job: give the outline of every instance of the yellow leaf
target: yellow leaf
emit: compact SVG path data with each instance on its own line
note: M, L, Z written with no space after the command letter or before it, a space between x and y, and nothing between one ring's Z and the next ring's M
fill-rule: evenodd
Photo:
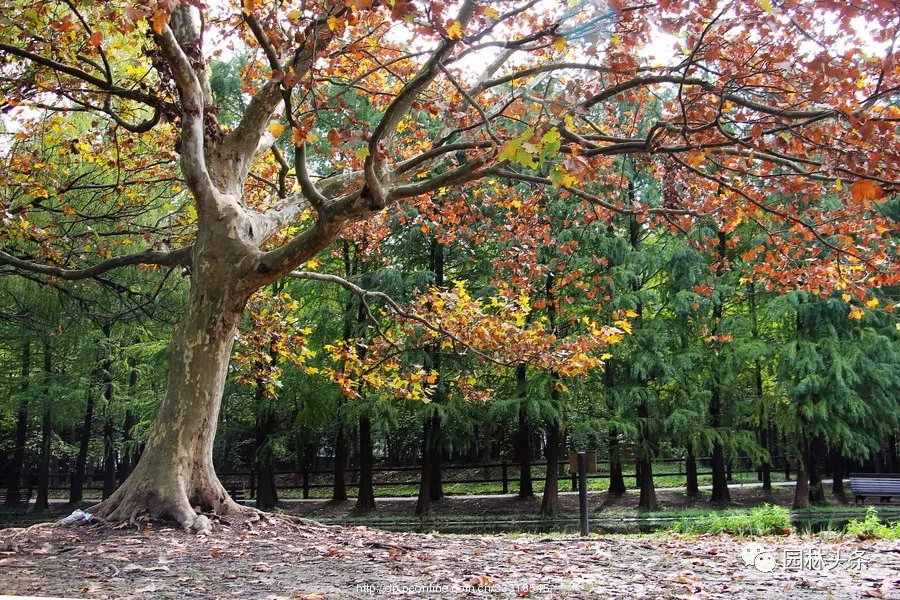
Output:
M845 293L841 296L843 301L848 303L851 301L851 297L850 294Z
M498 19L500 15L499 11L496 10L498 9L491 7L489 7L485 9L485 16L486 16L492 19Z
M567 46L567 42L565 38L561 36L554 37L553 46L557 51L562 52Z
M326 21L327 28L331 31L336 31L338 24L338 19L334 16L330 16Z
M447 28L447 34L449 39L453 40L457 40L462 39L463 33L462 26L460 22L455 20L451 20L449 25Z
M852 307L848 318L855 320L861 320L864 315L863 310L857 307Z
M271 134L276 138L280 137L285 130L285 126L280 123L274 122L269 125L268 129Z
M765 11L769 13L775 13L776 11L772 5L771 0L760 0L760 7Z
M871 309L873 309L877 307L880 301L876 298L874 298L866 302L866 306Z

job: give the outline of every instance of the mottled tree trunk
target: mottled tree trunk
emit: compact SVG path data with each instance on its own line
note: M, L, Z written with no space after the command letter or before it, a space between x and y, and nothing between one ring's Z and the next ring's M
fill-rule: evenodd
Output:
M99 516L114 521L132 519L144 512L153 518L170 519L186 528L202 531L209 530L209 519L197 516L195 508L221 514L248 512L231 499L215 474L213 463L213 445L235 332L247 300L254 288L245 286L239 279L239 261L229 254L227 240L211 241L200 239L194 256L191 291L187 307L169 348L169 368L167 389L148 441L137 465L128 480L109 498L91 509Z
M359 490L356 507L357 511L368 511L375 509L375 502L373 482L374 454L371 427L371 421L368 415L362 415L359 419L360 470Z
M23 347L22 359L21 384L22 394L17 415L15 446L12 459L9 465L7 494L5 501L6 505L18 505L22 502L21 493L21 487L25 460L28 426L28 399L27 395L29 386L31 355L31 341L26 341Z

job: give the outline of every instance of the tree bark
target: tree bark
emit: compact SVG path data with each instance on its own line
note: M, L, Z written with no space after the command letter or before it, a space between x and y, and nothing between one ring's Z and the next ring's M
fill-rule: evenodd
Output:
M76 504L82 501L83 497L83 491L86 475L87 458L89 447L93 419L94 405L94 387L97 371L93 371L89 379L87 394L87 401L78 454L76 460L75 471L70 488L70 504Z
M693 444L688 442L686 450L687 452L685 461L686 479L686 494L691 497L699 496L698 474L696 457L694 453Z
M361 415L359 419L360 468L359 490L356 507L356 511L369 511L375 509L375 502L373 482L374 452L371 429L371 421L368 415Z
M133 430L136 421L133 410L129 407L126 411L123 429L123 442L122 459L119 464L119 484L121 485L129 476L135 465L135 454L132 447L133 441ZM136 369L132 369L129 378L129 396L131 401L133 401L137 383L138 373Z
M22 369L21 373L22 381L21 387L22 395L17 416L15 447L12 459L9 466L8 477L8 484L5 505L17 506L22 502L21 490L28 430L28 397L31 357L31 340L25 342L22 355Z
M520 408L518 416L518 428L516 438L516 452L519 463L520 483L518 497L524 499L534 497L531 469L530 445L531 431L530 421L524 408ZM526 365L519 365L516 370L517 386L520 397L524 403L526 393Z
M275 475L275 466L271 443L271 437L277 428L277 419L271 410L264 410L261 404L264 398L258 398L258 411L256 429L256 444L255 463L257 475L256 507L263 511L276 507L278 499Z
M116 465L115 426L113 418L113 407L114 393L112 371L112 357L109 353L103 364L104 391L106 419L103 432L104 450L104 474L102 494L103 499L109 498L116 489ZM107 341L106 352L111 353L110 344L111 328L110 324L104 324L103 331Z
M800 445L797 451L797 471L794 500L792 507L796 509L806 508L810 506L810 495L808 469L809 443L807 435L804 431L800 437Z
M342 421L344 416L340 415L335 443L334 476L334 483L332 495L332 502L342 502L347 500L346 481L347 443L346 441L345 427Z
M618 430L612 426L609 431L609 467L610 473L608 495L615 497L620 497L626 493L626 488L623 473L621 448ZM615 385L613 367L613 360L609 358L604 369L604 383L608 396L607 405L611 418L615 413L615 403L611 393Z
M825 497L822 479L822 459L825 453L825 442L824 437L820 435L816 435L810 441L808 448L808 456L806 464L809 480L809 494L811 503L824 503Z
M49 508L50 457L53 431L52 422L52 403L50 391L52 380L52 351L50 342L45 340L43 346L44 362L43 367L45 398L44 412L42 421L41 444L41 449L38 468L38 488L35 506L35 510L42 511Z
M115 490L116 486L116 461L115 430L114 423L111 418L107 418L104 427L104 477L102 495L103 499L110 497Z
M148 441L137 465L128 480L109 498L90 510L99 516L112 521L131 520L144 512L153 518L173 520L184 528L196 531L209 531L209 519L197 515L195 508L221 514L247 513L251 511L232 500L216 476L213 465L213 445L233 341L247 298L256 287L241 282L239 265L228 239L204 240L202 234L197 243L191 276L192 284L187 307L169 348L169 367L167 389ZM245 257L243 250L237 256Z
M638 463L638 481L640 490L639 503L638 508L641 510L654 510L658 509L658 504L655 492L655 486L653 478L652 463L652 456L646 448L642 448L640 457ZM651 439L651 433L648 421L649 417L649 410L645 402L641 402L638 407L638 416L641 422L640 428L641 432L641 437L643 442L642 446L654 445Z
M844 461L840 451L838 448L832 448L831 453L832 475L832 494L838 496L843 495L845 492L843 483L844 473Z
M549 516L558 514L560 510L558 476L558 464L560 459L561 427L558 421L548 422L548 435L546 457L548 462L547 467L540 514Z

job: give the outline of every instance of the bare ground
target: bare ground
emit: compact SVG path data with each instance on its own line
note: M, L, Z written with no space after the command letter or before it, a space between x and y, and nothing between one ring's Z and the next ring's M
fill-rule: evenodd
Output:
M297 525L275 515L263 521L221 523L210 536L196 536L158 525L65 527L49 524L0 531L3 550L0 554L0 591L10 594L96 598L264 598L348 599L382 597L435 598L574 598L597 597L628 598L900 598L900 546L897 542L845 540L792 536L746 540L726 536L684 537L616 537L462 536L387 533L362 527L332 528ZM741 549L753 540L774 553L796 550L829 558L860 552L867 564L789 571L780 566L765 574L741 559Z

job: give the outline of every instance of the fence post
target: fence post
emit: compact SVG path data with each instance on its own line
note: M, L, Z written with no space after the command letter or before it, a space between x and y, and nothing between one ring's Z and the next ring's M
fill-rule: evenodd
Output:
M502 494L508 494L508 461L503 459L502 464Z
M302 496L303 499L309 499L309 473L305 466L302 472L303 481Z
M256 472L251 470L250 475L250 481L249 498L255 498L256 486Z

